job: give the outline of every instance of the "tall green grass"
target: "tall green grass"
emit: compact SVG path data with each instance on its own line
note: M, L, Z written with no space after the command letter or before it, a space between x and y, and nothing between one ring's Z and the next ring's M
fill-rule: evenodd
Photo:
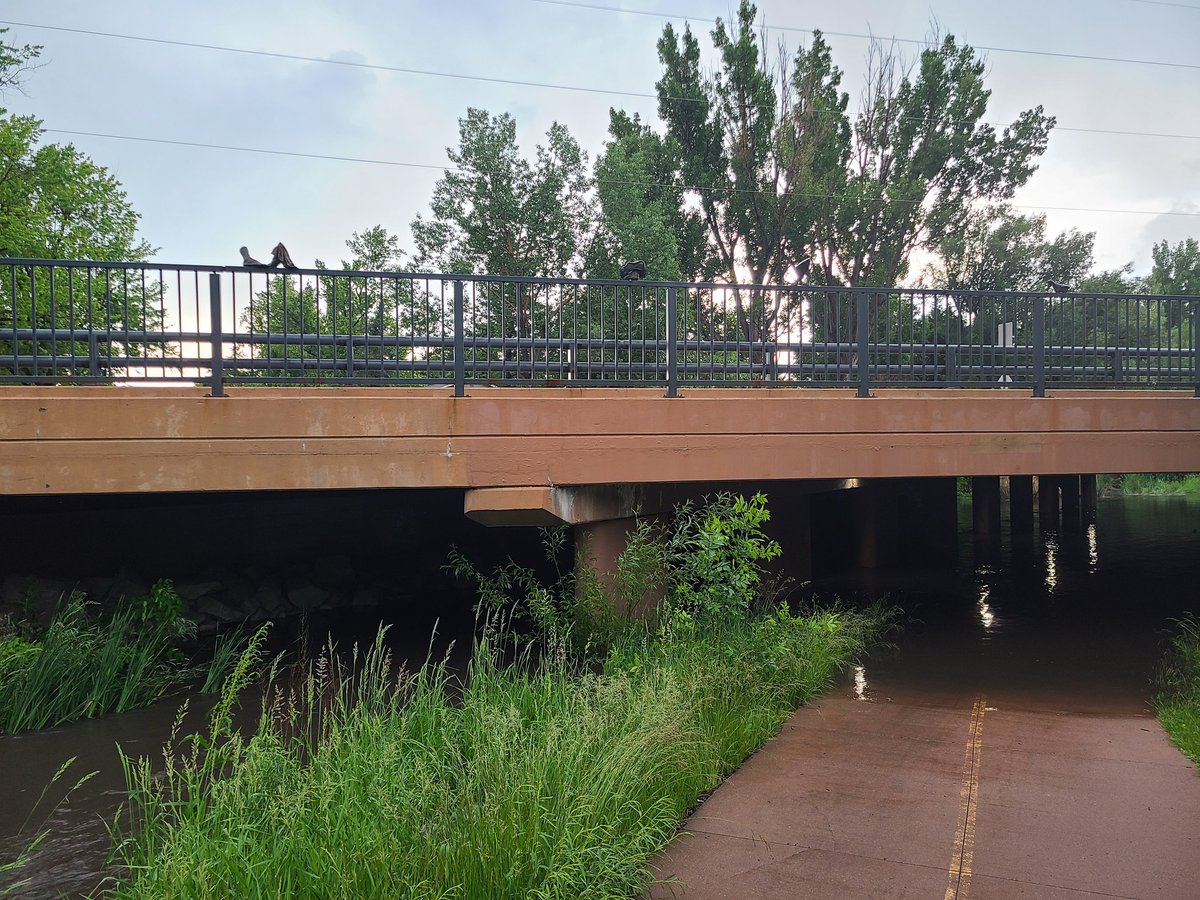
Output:
M1159 671L1159 692L1156 699L1158 717L1171 738L1189 758L1200 764L1200 621L1189 617L1181 622L1172 640L1170 649Z
M549 588L512 563L484 576L457 554L450 563L479 586L486 619L467 672L459 679L433 660L412 674L393 670L381 632L374 646L347 659L328 648L298 681L275 673L253 735L235 730L231 710L257 665L262 639L256 634L232 671L206 734L185 738L167 749L165 774L145 760L126 762L130 800L114 824L122 876L112 893L119 898L417 897L444 898L606 898L633 895L651 879L647 861L668 842L686 813L888 624L885 613L837 611L800 615L762 602L757 562L779 552L757 527L766 519L765 499L718 496L701 509L684 507L669 532L637 528L613 584L562 573ZM666 599L644 619L602 613L604 600L636 601L656 592ZM526 637L491 625L496 621L524 623ZM550 538L549 551L562 550L561 540ZM627 597L604 597L615 586Z
M1200 473L1131 473L1122 475L1099 476L1098 488L1102 492L1116 491L1126 496L1157 495L1200 495Z
M145 621L142 610L133 605L123 605L106 615L93 615L81 594L69 597L38 641L12 635L0 642L7 650L0 653L0 732L12 733L56 725L79 718L132 709L152 702L176 679L181 660L176 646L190 627L186 620L174 619L167 623Z
M131 819L118 854L127 876L113 894L125 898L158 897L597 897L630 896L648 881L647 860L668 841L687 811L762 742L872 636L880 620L864 614L830 613L798 617L777 609L750 622L703 632L689 624L669 635L653 625L629 629L599 672L576 666L564 651L505 665L487 636L478 645L464 684L452 684L444 666L430 663L414 674L394 674L381 638L358 663L342 664L328 651L313 666L299 691L269 691L256 734L244 740L216 714L209 734L169 758L167 774L155 774L148 762L130 763Z

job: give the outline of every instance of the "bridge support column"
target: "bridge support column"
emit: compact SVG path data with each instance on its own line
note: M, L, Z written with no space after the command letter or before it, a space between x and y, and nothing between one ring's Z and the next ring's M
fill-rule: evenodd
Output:
M953 565L957 557L958 543L958 510L957 479L952 477L930 477L904 480L901 485L901 502L897 526L900 544L908 558L923 561L936 566Z
M1038 477L1038 491L1039 521L1040 529L1043 533L1047 531L1058 531L1060 522L1059 509L1059 488L1058 481L1055 476L1043 475Z
M864 480L860 486L853 491L856 547L855 563L858 567L864 569L875 569L895 563L897 556L898 524L895 482L887 479Z
M1078 475L1062 476L1059 481L1062 498L1062 522L1064 530L1077 530L1081 527L1080 510L1080 479Z
M621 597L615 587L619 558L628 545L628 538L637 525L637 517L624 518L582 523L572 527L576 551L575 568L578 581L594 575L608 601L618 608L619 613L634 616L642 615L660 599L661 595L632 598Z
M973 535L977 560L989 564L999 563L1001 540L1001 493L999 476L977 476L972 478L972 509Z
M1014 539L1032 537L1034 522L1033 484L1032 476L1009 476L1009 505L1011 533Z
M1093 474L1084 474L1079 476L1080 482L1081 508L1084 523L1094 522L1097 517L1097 476Z

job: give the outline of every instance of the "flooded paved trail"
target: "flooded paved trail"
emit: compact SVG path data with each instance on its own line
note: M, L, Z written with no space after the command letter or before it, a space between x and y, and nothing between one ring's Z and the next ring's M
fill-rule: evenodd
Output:
M914 618L892 646L869 657L844 684L795 714L780 733L712 795L685 824L686 832L657 863L659 875L680 882L656 886L654 897L719 898L813 897L818 898L1192 898L1200 896L1195 867L1200 857L1200 775L1159 728L1150 706L1153 674L1171 620L1193 609L1200 574L1200 503L1179 498L1128 498L1101 502L1095 527L1006 548L1002 562L975 566L969 544L955 576L891 572L870 585L847 581L817 585L820 593L887 590Z

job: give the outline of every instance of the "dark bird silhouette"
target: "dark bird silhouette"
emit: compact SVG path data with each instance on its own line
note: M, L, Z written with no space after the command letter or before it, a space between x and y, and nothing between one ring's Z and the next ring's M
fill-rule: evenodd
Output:
M807 275L811 268L812 259L811 256L806 256L795 265L798 278L802 279Z
M272 257L269 266L273 268L281 265L286 269L294 269L298 268L290 256L286 248L282 243L278 243L272 250Z
M646 278L647 274L647 269L644 261L636 260L625 263L620 269L620 276L622 280L635 281Z
M246 246L240 247L240 252L243 259L243 266L250 266L265 267L265 264L258 260L251 257Z
M1070 292L1071 289L1069 285L1055 281L1051 279L1047 279L1047 283L1053 290L1056 294L1064 294Z

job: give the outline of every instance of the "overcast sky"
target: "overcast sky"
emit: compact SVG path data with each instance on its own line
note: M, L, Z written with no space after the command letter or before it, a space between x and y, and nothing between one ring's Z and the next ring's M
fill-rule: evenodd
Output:
M160 0L3 0L0 19L12 23L7 42L43 44L42 67L28 78L25 94L9 94L4 103L12 112L37 114L50 129L441 166L468 105L515 116L522 149L530 155L552 121L565 123L594 160L604 141L610 105L637 112L657 123L655 99L414 74L169 45L34 27L51 26L475 76L652 94L660 71L654 44L666 20L658 16L524 0L386 0L165 3ZM990 121L1010 121L1020 110L1041 104L1065 127L1200 136L1200 0L1009 0L1000 4L956 0L864 0L840 3L766 0L758 5L773 40L806 41L805 28L903 39L924 37L931 21L974 46L1181 63L1175 68L989 50ZM300 265L342 260L349 234L379 223L399 234L407 250L413 216L427 209L437 169L281 156L48 132L46 141L71 142L120 178L162 263L236 264L241 243L261 258L281 239ZM1106 268L1132 261L1145 272L1152 242L1200 235L1200 139L1094 134L1056 130L1036 175L1015 200L1030 211L1046 211L1052 232L1071 227L1097 231L1097 263ZM733 0L582 0L586 5L690 16L707 49L712 17L729 15ZM829 37L853 106L860 90L866 42L858 37ZM1154 214L1052 210L1040 206L1148 211Z

